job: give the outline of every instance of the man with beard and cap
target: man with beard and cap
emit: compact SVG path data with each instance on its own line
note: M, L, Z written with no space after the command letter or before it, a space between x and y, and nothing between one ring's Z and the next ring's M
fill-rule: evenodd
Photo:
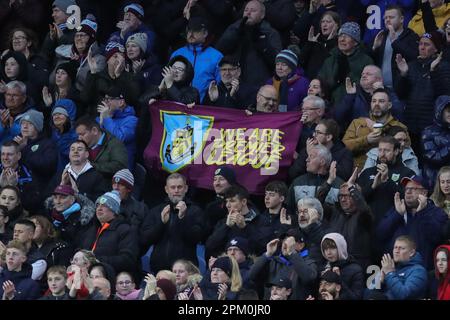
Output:
M417 250L423 258L423 265L430 271L433 267L433 250L443 239L443 227L448 220L448 217L444 210L436 206L432 200L427 197L428 191L424 179L419 176L412 176L412 178L406 177L401 180L401 185L404 189L404 199L400 199L400 192L395 193L394 200L394 207L390 209L379 223L375 232L380 248L384 252L390 251L396 238L401 235L408 235L417 245Z
M341 278L339 274L330 270L321 275L320 282L319 291L319 295L318 300L340 300L339 296L341 292L342 288L342 282Z
M148 248L153 244L154 248L150 260L150 270L155 273L166 268L170 270L174 262L179 259L187 259L198 265L196 253L196 246L200 242L205 231L204 220L204 216L202 210L185 197L188 190L188 186L185 177L177 172L167 176L165 188L168 198L162 203L151 209L149 214L145 218L142 225L140 235L140 245L143 250L142 252L147 252Z
M411 177L415 175L414 171L406 167L402 162L399 156L400 152L400 143L394 138L390 136L383 136L378 143L378 160L376 165L370 168L365 169L360 175L357 181L361 188L364 196L372 210L375 219L375 223L378 223L388 209L394 205L393 198L394 194L399 190L399 182L405 177Z
M361 117L352 121L346 131L342 141L350 151L352 151L354 158L354 166L362 169L367 157L366 153L380 141L384 131L393 126L399 126L408 130L408 129L405 125L394 118L391 113L392 104L388 92L384 89L378 89L373 92L371 100L371 109L369 117Z

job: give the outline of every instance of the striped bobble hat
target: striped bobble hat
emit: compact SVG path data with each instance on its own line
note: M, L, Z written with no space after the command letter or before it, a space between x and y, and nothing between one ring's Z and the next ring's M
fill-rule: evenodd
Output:
M284 49L286 50L282 50L276 57L275 62L282 62L287 64L291 70L295 70L297 68L298 62L298 58L296 54L292 51L288 49Z
M130 170L128 169L122 169L115 173L112 180L113 180L113 183L119 183L124 185L131 190L133 189L134 185L134 177Z

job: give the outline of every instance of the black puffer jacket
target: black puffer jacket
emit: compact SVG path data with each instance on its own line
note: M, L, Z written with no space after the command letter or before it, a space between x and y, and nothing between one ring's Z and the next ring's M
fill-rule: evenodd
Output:
M424 128L432 124L434 112L433 108L435 99L441 95L450 95L450 64L446 61L441 61L433 72L430 71L430 66L432 62L436 57L431 57L426 59L420 58L412 62L408 63L409 71L405 77L399 77L399 81L395 84L395 89L401 99L406 99L405 122L410 132L416 135L420 135Z
M113 220L109 222L109 227L104 230L97 238L97 234L101 226L97 218L94 218L79 235L77 242L80 248L92 250L99 261L111 265L117 274L122 271L127 271L136 274L138 267L138 252L137 235L131 231L131 227L121 216L117 216ZM95 249L93 250L94 243L96 243Z
M150 245L155 245L150 260L151 271L155 273L163 269L171 269L172 265L176 260L181 258L189 260L197 264L196 246L202 239L203 234L205 230L203 213L201 209L190 201L186 199L187 211L183 219L179 219L172 204L171 207L169 220L165 225L161 219L161 213L164 207L168 205L168 200L151 209L149 214L146 216L142 225L139 239L141 247L146 251Z

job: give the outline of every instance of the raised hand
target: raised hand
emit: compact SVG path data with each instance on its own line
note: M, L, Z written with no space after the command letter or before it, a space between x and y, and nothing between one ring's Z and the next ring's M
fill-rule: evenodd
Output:
M408 72L409 68L407 63L405 59L403 58L401 54L397 54L395 59L396 61L397 66L401 74L401 76L405 76Z
M15 292L16 292L14 283L12 281L8 280L4 282L3 282L2 286L3 292L3 300L10 300L14 298L14 296Z
M394 261L390 255L391 254L384 254L382 258L381 263L382 269L381 267L382 272L386 275L390 272L395 271L395 265Z
M209 99L213 102L217 101L218 97L219 97L219 93L217 84L215 80L214 80L210 82L208 90Z
M400 213L398 214L404 215L406 212L406 206L404 200L405 199L400 199L400 195L399 192L396 192L394 196L394 203L396 212Z
M356 83L354 82L352 83L350 78L348 77L346 77L345 86L347 94L356 94Z
M121 73L124 71L125 67L125 60L123 56L121 55L119 55L119 61L116 66L114 70L114 75L116 79L120 77Z
M290 225L292 224L292 220L290 216L288 215L287 214L287 209L282 207L280 211L280 222L281 224Z
M6 91L6 84L4 80L1 80L0 83L0 93L5 93Z
M43 100L46 106L49 107L53 104L53 99L51 94L47 86L44 86L42 90L42 94Z
M428 198L425 195L419 194L418 199L419 204L416 210L416 212L418 212L422 210L426 207L428 202Z
M239 89L239 79L233 79L231 83L231 87L230 94L232 96L236 95L235 94Z
M265 253L267 257L270 257L274 255L277 249L278 245L278 243L281 241L278 239L274 239L267 243L266 248L266 253Z
M375 50L381 46L384 40L384 30L382 30L378 32L374 40L373 47L372 45L372 50Z
M179 219L183 219L184 218L187 211L187 206L185 202L183 201L179 201L175 207L177 210L178 208L178 217Z
M433 60L430 66L430 71L434 71L439 63L441 62L443 53L442 51L437 55L436 59Z
M320 35L320 34L319 32L316 36L314 33L314 26L311 26L308 33L308 41L313 42L318 42L318 39Z
M327 180L327 182L330 186L336 179L337 175L337 170L336 165L337 167L337 163L336 161L332 161L330 167L329 172L329 176Z
M172 68L167 66L163 68L162 75L164 79L165 85L167 89L171 87L172 87L174 80L174 76Z
M163 224L166 224L168 222L170 215L170 205L166 205L163 209L161 213L161 222L162 220Z
M218 287L218 300L224 300L226 299L226 295L228 290L228 285L225 283L220 283Z
M327 38L327 40L332 40L337 34L338 29L337 24L335 24L332 29L330 33Z
M136 61L133 61L132 64L132 68L134 73L136 73L140 72L145 63L145 61L144 59L140 59Z
M358 167L355 167L353 172L351 176L347 182L349 188L353 186L355 183L358 176Z
M93 56L92 49L92 45L91 45L88 51L87 57L87 61L90 69L91 74L94 74L98 72L98 67L96 59Z

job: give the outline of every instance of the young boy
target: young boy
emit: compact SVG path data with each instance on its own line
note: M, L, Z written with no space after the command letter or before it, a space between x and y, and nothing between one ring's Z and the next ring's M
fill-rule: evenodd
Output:
M67 272L64 266L57 265L49 268L47 272L47 281L50 293L50 294L43 296L38 300L69 300L70 298L68 291L66 290Z
M257 249L257 253L260 254L264 252L267 243L276 238L277 238L288 230L296 225L295 217L292 217L283 205L286 198L288 188L284 182L280 181L273 181L265 186L265 195L264 199L266 210L255 219L256 226L259 231L259 236L256 243L258 244Z
M16 240L11 240L6 247L6 256L5 254L6 267L0 274L0 295L3 300L34 300L39 297L40 287L38 283L31 278L32 272L32 267L26 262L27 258L27 251L25 246L20 242Z

